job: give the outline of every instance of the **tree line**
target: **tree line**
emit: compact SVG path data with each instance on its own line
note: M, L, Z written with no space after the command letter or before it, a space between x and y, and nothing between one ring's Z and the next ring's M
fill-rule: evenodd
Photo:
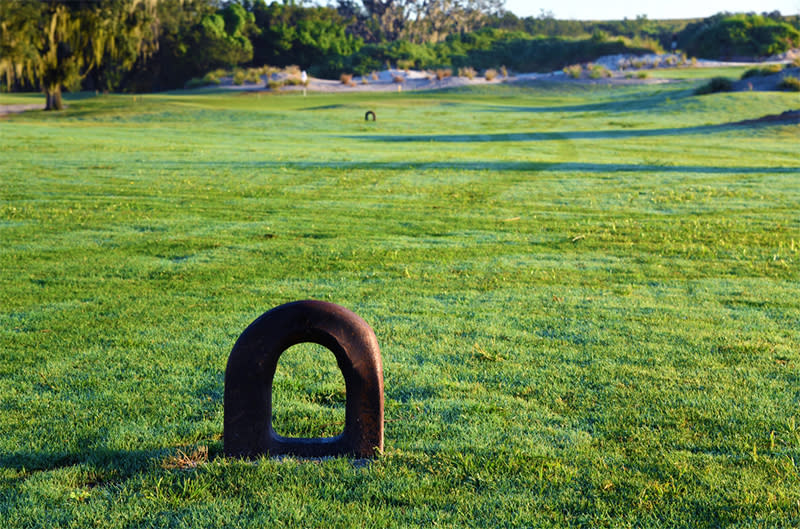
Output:
M361 73L400 61L417 67L505 65L518 71L537 71L610 53L658 51L676 41L687 53L700 57L729 56L764 56L800 46L799 17L784 17L777 13L738 15L724 13L699 21L654 21L642 16L620 21L588 21L558 20L544 10L539 16L520 18L504 9L503 0L339 0L325 7L304 5L293 0L274 1L258 0L0 0L0 80L5 91L40 90L45 93L48 110L62 108L61 90L136 91L158 91L182 87L190 79L217 68L270 65L277 66L298 65L315 75L333 77L345 71Z

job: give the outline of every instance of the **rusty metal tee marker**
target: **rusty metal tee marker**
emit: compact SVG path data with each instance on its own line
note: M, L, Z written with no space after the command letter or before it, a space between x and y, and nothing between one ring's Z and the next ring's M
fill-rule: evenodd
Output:
M371 457L383 450L384 407L382 362L376 337L370 326L360 317L346 308L327 302L308 300L281 305L265 313L248 326L235 343L226 367L224 395L224 452L227 457L256 458L265 455L294 455L304 457L346 456ZM346 396L345 427L339 436L327 438L289 438L278 435L272 427L272 385L279 358L290 346L307 342L317 343L332 351L345 380Z

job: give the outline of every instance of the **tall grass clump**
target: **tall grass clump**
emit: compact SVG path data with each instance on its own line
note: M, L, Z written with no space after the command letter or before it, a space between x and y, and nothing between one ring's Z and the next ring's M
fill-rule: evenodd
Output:
M440 68L435 70L435 75L436 79L440 81L444 79L448 78L452 76L452 69L448 68Z
M462 67L458 69L458 77L465 77L469 79L469 80L473 80L477 75L477 71L472 67Z
M583 73L583 66L579 64L573 64L563 68L564 73L571 78L576 79L580 79Z
M250 84L258 84L262 81L261 76L265 70L262 68L248 68L244 77L244 82Z
M220 77L225 75L224 71L220 72L218 69L217 71L207 73L203 78L203 82L208 85L220 85L221 81Z
M485 79L488 81L492 81L496 79L498 75L498 74L497 70L493 69L487 69L484 74Z
M612 74L605 66L597 64L589 64L589 72L588 74L591 79L597 79L611 77Z

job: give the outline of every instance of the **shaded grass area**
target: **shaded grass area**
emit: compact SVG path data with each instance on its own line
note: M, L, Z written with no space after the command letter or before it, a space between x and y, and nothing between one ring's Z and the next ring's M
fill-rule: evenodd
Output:
M731 126L727 124L796 108L796 94L740 93L693 97L691 83L656 87L497 87L441 93L284 96L185 94L81 98L61 114L30 112L0 121L0 239L0 495L0 516L8 527L203 527L264 525L330 527L474 526L539 527L791 527L800 522L800 451L798 363L800 359L800 192L796 126ZM334 301L355 311L375 328L383 355L386 384L386 454L365 466L338 459L322 461L262 460L255 465L221 458L224 362L237 336L259 314L281 303L307 297ZM288 435L333 435L342 428L344 388L331 353L303 345L282 356L276 383L276 427ZM378 122L363 122L364 109L377 110Z

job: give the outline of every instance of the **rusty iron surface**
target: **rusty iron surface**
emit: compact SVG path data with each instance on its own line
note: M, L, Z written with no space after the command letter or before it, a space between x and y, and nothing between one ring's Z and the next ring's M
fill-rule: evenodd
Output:
M225 376L224 403L224 452L227 457L256 458L266 455L293 455L302 457L351 456L363 458L383 452L384 407L382 362L377 340L371 327L360 317L344 307L322 301L306 300L281 305L265 313L248 326L238 339L228 359ZM307 342L318 343L333 352L345 380L346 392L345 427L339 436L327 438L290 438L277 435L272 426L272 385L279 358L290 346Z

